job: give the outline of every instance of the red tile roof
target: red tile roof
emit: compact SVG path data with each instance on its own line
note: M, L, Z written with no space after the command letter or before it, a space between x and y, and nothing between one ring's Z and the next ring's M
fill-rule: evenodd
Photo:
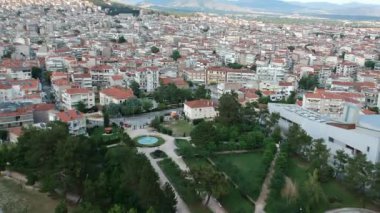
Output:
M61 112L57 113L57 117L60 121L64 122L68 123L67 122L75 120L82 119L84 117L82 113L76 110L67 110L69 111Z
M178 87L188 86L188 84L184 79L180 78L160 78L162 84L165 85L171 84L171 83L176 85Z
M111 77L114 81L123 80L123 76L121 75L114 75Z
M41 103L43 104L38 104L34 105L34 110L37 111L47 111L55 109L55 104L51 104Z
M66 93L70 95L79 94L87 94L91 92L91 90L84 88L69 88L71 89L66 89Z
M185 106L186 105L191 108L197 108L214 107L215 105L215 103L213 101L204 99L200 99L200 100L189 101L185 102Z
M129 88L130 89L126 89L121 87L109 87L111 88L107 88L100 91L100 93L102 93L107 96L112 97L116 99L121 100L133 98L135 97L133 93L133 90Z

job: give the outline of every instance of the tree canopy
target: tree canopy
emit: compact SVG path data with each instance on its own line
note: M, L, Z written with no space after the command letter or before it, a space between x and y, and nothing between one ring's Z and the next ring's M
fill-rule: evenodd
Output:
M79 136L69 136L66 124L56 122L51 124L45 129L29 128L25 130L18 143L7 160L11 163L12 169L27 174L29 184L39 181L43 190L51 193L62 192L63 198L66 193L72 193L78 195L82 202L75 212L114 212L120 209L124 210L133 208L140 212L147 212L150 208L160 212L175 212L175 196L171 188L167 187L162 191L158 182L158 177L145 155L138 154L136 150L126 145L107 149L103 138L95 135L89 137ZM122 141L126 144L132 144L131 139L123 132ZM57 207L56 212L64 212L64 207L62 203Z
M180 52L178 50L174 50L172 53L171 58L174 58L172 59L176 61L180 58L181 58Z

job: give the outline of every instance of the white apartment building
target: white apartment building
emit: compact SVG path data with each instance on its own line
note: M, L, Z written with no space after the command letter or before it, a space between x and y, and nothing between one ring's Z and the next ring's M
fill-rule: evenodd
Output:
M258 80L267 81L280 81L284 80L286 71L285 69L281 67L277 67L270 65L268 66L261 66L257 67L256 75Z
M101 65L97 65L93 67L90 69L90 73L92 80L92 85L95 86L105 87L110 86L110 79L113 75L117 74L117 70L115 70L112 66L103 64Z
M189 81L196 83L203 84L205 84L206 74L205 70L201 70L185 69L183 72L184 78Z
M344 122L335 121L316 112L304 109L296 105L268 103L270 113L279 113L280 115L279 125L284 132L286 132L292 124L298 124L309 135L314 139L318 139L322 138L330 151L331 156L335 154L337 150L342 150L352 156L358 153L366 154L368 160L372 161L373 163L380 162L380 115L372 115L358 116L356 107L346 107L344 115ZM334 163L332 158L330 158L332 164Z
M218 114L215 108L215 103L210 100L200 99L202 100L187 101L184 105L184 113L187 118L191 120L200 119L214 119Z
M69 111L59 112L57 113L53 119L61 121L67 124L69 129L69 133L73 135L81 135L86 134L86 119L84 115L80 112L76 110L67 110Z
M142 89L146 91L147 92L153 92L154 90L160 86L159 81L159 72L158 67L144 67L142 68L138 68L136 72L135 71L135 76L134 80L140 85L140 89Z
M85 104L87 108L91 108L95 106L95 95L93 91L89 89L83 88L69 88L71 89L66 89L62 94L62 105L65 109L70 110L75 108L79 102L81 102Z
M253 71L242 69L235 70L231 69L226 74L226 82L229 83L249 83L255 80L256 79L256 75Z
M345 62L338 64L337 68L336 69L336 74L344 76L355 76L357 72L358 65L355 63L345 61Z
M72 82L77 85L78 85L82 88L88 88L90 89L94 86L92 86L92 81L91 74L89 73L86 73L82 74L73 74L71 77Z
M347 103L351 103L360 106L364 105L365 101L365 96L359 93L341 92L336 92L321 90L316 89L314 92L309 92L304 94L303 98L302 107L305 109L311 110L320 113L324 115L328 115L332 117L340 117L343 112L344 105Z
M49 57L51 58L47 58L45 63L47 72L48 71L67 71L68 67L68 65L65 59L60 57Z

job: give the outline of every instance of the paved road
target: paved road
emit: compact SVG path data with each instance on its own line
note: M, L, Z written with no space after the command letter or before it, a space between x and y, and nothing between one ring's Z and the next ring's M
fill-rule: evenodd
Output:
M111 123L115 123L118 124L121 122L127 123L138 128L141 126L148 124L157 116L161 116L174 111L178 112L182 112L183 110L183 108L174 108L176 109L172 109L154 112L146 113L134 116L122 117L118 118L114 118L110 119Z
M153 159L149 154L155 150L159 149L165 152L179 167L183 171L188 171L189 169L185 162L183 161L182 157L178 156L175 151L177 148L175 144L175 138L173 137L149 130L145 129L139 129L137 130L131 130L127 131L131 138L134 138L141 135L156 135L161 137L165 140L164 144L158 147L148 148L138 148L138 151L145 154L148 158L155 169L159 175L160 179L160 182L164 182L168 180L161 170L157 164L157 160ZM214 197L211 197L210 202L209 200L208 207L215 213L226 213L226 211ZM180 209L183 209L183 213L189 210L187 206L182 199L178 199L177 208L178 212L181 213ZM177 198L180 198L177 193L176 191ZM206 201L206 196L203 200ZM155 168L155 164L156 166L158 168Z

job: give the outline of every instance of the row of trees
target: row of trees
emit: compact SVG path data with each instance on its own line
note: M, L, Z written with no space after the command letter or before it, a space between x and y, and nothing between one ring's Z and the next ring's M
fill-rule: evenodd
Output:
M333 167L328 163L330 160L330 150L327 148L323 139L317 139L313 140L308 134L297 125L292 125L289 130L286 142L282 144L280 153L276 163L275 173L272 180L271 189L271 194L270 199L277 199L280 195L285 183L285 177L287 174L289 165L288 164L290 155L296 155L306 160L309 164L308 170L310 174L305 184L306 191L301 191L300 201L288 204L283 207L279 207L280 209L289 208L296 208L297 205L304 205L305 210L310 210L319 206L326 202L326 198L320 184L329 181L334 177L346 185L360 194L369 198L376 200L380 199L380 163L375 165L366 159L365 155L361 153L357 153L352 158L342 150L337 150L333 158Z
M127 116L141 113L146 112L148 112L153 109L154 105L153 106L153 101L149 99L142 99L132 98L120 104L116 104L112 103L106 107L105 106L105 111L110 117Z
M116 212L109 209L121 209L117 212L125 212L130 209L134 209L139 212L145 212L153 209L158 212L175 212L175 196L171 188L167 185L162 191L158 183L158 177L145 156L137 153L129 136L125 134L120 138L124 145L110 149L105 148L102 137L69 136L66 124L57 122L49 124L48 129L37 129L33 128L25 129L16 146L8 150L5 155L11 169L27 174L28 184L33 184L37 181L41 184L41 191L60 194L64 198L67 193L76 194L81 202L75 212ZM6 166L4 160L0 160L0 167ZM58 208L65 210L62 206Z
M163 85L158 88L153 94L154 99L159 103L168 104L179 104L185 102L186 100L203 99L209 99L210 97L210 90L206 89L207 88L203 85L202 85L198 87L194 90L190 89L183 89L179 88L174 84L170 84L166 85Z

